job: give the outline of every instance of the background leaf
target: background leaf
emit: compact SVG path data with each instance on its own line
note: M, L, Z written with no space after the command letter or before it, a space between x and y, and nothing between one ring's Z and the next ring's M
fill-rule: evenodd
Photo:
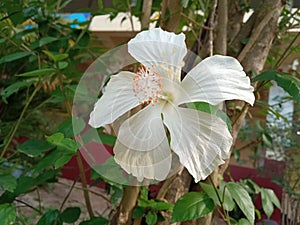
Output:
M1 225L10 225L14 224L16 218L16 214L15 210L13 206L9 204L1 204L0 207L0 217Z
M69 207L65 209L60 215L61 220L66 223L72 223L76 222L79 218L81 213L81 209L78 207Z
M1 175L0 173L0 187L1 187L5 190L12 192L13 192L17 185L17 182L15 177L9 174L3 174Z
M32 139L28 140L18 146L18 150L23 153L31 157L36 157L40 155L54 147L55 146L46 141L40 140L39 140Z

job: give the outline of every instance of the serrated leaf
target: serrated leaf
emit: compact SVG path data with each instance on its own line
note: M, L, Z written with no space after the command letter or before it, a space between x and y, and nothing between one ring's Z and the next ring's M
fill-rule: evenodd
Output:
M14 223L16 219L16 213L14 207L10 204L1 204L0 207L0 217L1 225L10 225L14 224Z
M281 208L280 203L278 199L273 190L264 188L261 189L262 205L263 209L266 214L268 218L270 218L274 210L274 208L273 204L278 208L280 209Z
M18 151L19 151L31 157L36 157L40 155L54 147L55 146L46 141L40 140L39 140L32 139L28 140L18 146Z
M91 220L81 222L79 225L107 225L109 221L106 219L102 217L94 217L90 219Z
M25 77L31 77L42 76L47 75L53 73L57 72L56 71L56 69L52 68L46 68L42 69L31 71L16 75L16 76Z
M35 81L27 81L26 80L22 81L16 82L7 87L1 92L2 99L7 105L7 98L11 96L13 94L17 92L22 89L26 88L32 85Z
M1 187L5 190L12 192L14 191L17 185L17 181L15 177L9 174L3 174L1 175L0 173L0 187Z
M146 221L147 225L155 225L157 221L157 214L155 212L151 211L150 210L146 216Z
M254 206L250 196L248 193L240 184L232 182L229 182L225 184L232 197L235 201L248 220L252 223L254 223L255 218L254 211Z
M66 223L72 223L76 222L79 218L81 213L81 209L78 207L69 207L65 209L60 215L61 220Z
M205 193L197 192L189 192L181 197L175 204L172 215L172 222L179 222L196 219L204 216L208 214L213 211L214 207L214 203L212 199Z

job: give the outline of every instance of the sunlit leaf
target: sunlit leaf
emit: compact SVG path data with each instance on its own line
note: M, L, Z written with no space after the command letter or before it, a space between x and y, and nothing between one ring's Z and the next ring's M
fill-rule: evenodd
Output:
M255 216L254 215L254 206L250 196L246 190L239 184L234 182L228 182L226 185L226 186L232 197L237 204L248 220L252 223L254 223Z
M214 207L214 203L212 199L205 193L197 192L189 192L181 197L175 204L172 215L172 222L178 222L196 219L204 216L208 214L213 211Z

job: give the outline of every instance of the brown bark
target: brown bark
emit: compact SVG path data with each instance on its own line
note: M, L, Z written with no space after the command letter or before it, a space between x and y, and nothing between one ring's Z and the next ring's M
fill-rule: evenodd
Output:
M123 196L119 207L113 217L110 223L110 225L131 225L132 223L132 213L134 208L136 204L137 199L139 194L139 190L140 190L138 186L128 186L130 187L126 187L124 190Z

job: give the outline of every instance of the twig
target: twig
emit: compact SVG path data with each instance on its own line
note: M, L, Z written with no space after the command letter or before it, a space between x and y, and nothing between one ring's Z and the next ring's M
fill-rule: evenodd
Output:
M209 31L209 38L208 42L209 56L212 56L213 54L213 40L214 36L213 38L214 22L215 16L218 0L214 0L213 5L213 6L209 20L208 24L211 29Z
M33 206L21 200L17 199L15 199L15 201L21 203L30 208L36 211L40 214L42 214L42 211L41 211Z
M181 16L182 16L193 23L202 28L207 30L211 30L214 28L209 27L199 23L193 19L186 15L182 12L181 11Z

